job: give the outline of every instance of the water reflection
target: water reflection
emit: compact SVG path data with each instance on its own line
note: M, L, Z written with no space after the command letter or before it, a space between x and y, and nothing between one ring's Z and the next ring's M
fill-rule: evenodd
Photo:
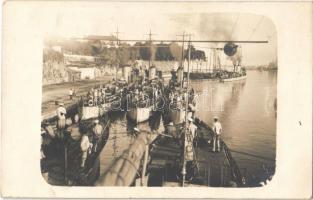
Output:
M198 110L196 114L201 119L210 124L214 116L218 116L223 126L224 131L222 137L231 149L256 155L263 156L270 159L266 160L237 153L233 154L239 166L250 174L260 175L264 173L263 164L271 167L275 166L276 142L276 112L275 108L276 94L276 71L270 71L265 72L255 71L248 71L248 75L247 80L243 81L223 83L210 81L192 82L192 85L197 93L203 93L208 92L210 96L202 97L207 99L198 101Z

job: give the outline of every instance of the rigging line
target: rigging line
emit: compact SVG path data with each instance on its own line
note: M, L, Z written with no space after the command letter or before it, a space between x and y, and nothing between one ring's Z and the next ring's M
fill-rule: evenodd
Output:
M121 44L118 48L122 49L123 48L147 48L151 46L152 45L146 45L140 46L136 45L130 46L121 46ZM171 47L168 45L162 45L154 44L155 47ZM111 47L107 46L106 48L114 48L116 47Z
M254 29L253 30L248 40L252 39L251 38L254 34L257 29L260 25L264 18L264 16L261 17L261 18Z
M228 149L232 152L237 153L253 157L265 160L271 161L275 161L275 159L267 157L262 156L249 153L235 150L231 149Z
M237 43L268 43L268 41L264 40L256 40L252 41L242 40L191 40L191 42L196 43L226 43L230 42ZM154 39L150 41L152 42L165 42L163 43L172 42L182 42L182 40L166 40ZM150 40L146 40L130 39L121 39L118 41L127 42L138 42L142 41L143 42L148 41Z
M223 47L216 47L204 46L192 45L196 48L199 48L210 49L223 50Z
M240 16L240 13L239 15L238 13L237 18L232 29L231 33L231 37L230 37L232 40L233 36L232 38L233 34L233 33L237 24L238 20Z
M268 41L266 40L229 40L191 40L192 43L226 43L230 42L237 43L268 43ZM139 39L119 39L119 42L161 42L165 43L178 42L182 42L183 40L166 39L160 40L162 39L153 39L150 41L151 40ZM115 40L109 39L98 39L101 41L115 41L116 43L116 38ZM83 38L71 38L75 40L81 39L85 39ZM87 39L91 41L97 39Z

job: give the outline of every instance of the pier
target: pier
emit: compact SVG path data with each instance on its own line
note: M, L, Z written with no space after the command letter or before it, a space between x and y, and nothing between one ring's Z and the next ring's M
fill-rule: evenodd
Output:
M42 120L50 120L56 117L56 113L55 111L57 107L57 103L60 102L64 102L65 106L68 110L74 110L76 109L76 105L78 101L80 96L85 95L91 88L106 84L110 81L112 81L113 76L108 76L97 80L84 80L76 82L62 83L50 85L43 86L42 91ZM72 100L69 97L69 91L72 87L76 92L76 96L74 96Z

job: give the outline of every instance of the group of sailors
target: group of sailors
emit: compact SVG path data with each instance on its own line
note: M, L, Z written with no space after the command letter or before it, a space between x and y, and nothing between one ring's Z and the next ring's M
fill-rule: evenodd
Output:
M88 106L97 106L103 103L105 103L106 97L106 88L102 88L101 86L98 88L90 88L92 89L88 91L86 97L87 95L87 100L86 102Z
M246 75L246 71L244 67L238 66L234 66L234 70L232 71L221 70L218 74L219 77L222 78L234 78Z
M131 104L134 105L139 105L139 107L142 103L143 106L148 105L146 104L149 99L148 93L144 90L145 89L141 87L137 87L137 88L128 92L128 97L132 98L131 99Z
M156 80L149 80L145 78L141 80L141 81L131 85L130 87L126 87L125 89L128 96L128 100L130 100L131 104L139 106L144 106L151 105L152 102L157 102L157 101L162 95L162 84L160 81Z
M214 152L220 152L222 149L221 142L222 126L217 116L215 116L213 120L212 129L213 131L211 140L208 140L208 143L211 144L212 148L211 151ZM192 145L194 142L194 140L197 135L197 128L198 128L194 123L194 119L191 115L188 117L187 124L187 140L188 144ZM195 144L197 144L196 142Z
M82 136L80 145L82 153L81 166L83 168L85 167L85 163L88 156L89 155L93 152L95 153L99 151L99 142L103 134L103 132L104 130L102 125L100 124L98 119L95 119L93 123L92 133L91 135L83 134Z
M179 139L181 148L184 152L182 160L186 160L186 166L182 169L181 173L184 175L190 175L187 177L192 178L194 175L194 167L197 162L194 148L197 146L197 142L196 138L198 133L198 128L195 122L195 118L189 113L187 116L187 122L183 122L182 126L177 130L178 126L174 126L174 122L170 122L166 128L167 132L171 133L172 137ZM218 152L222 151L221 140L222 126L218 119L218 117L214 117L213 127L212 125L213 133L212 138L207 142L211 145L210 151L214 152Z
M187 153L189 145L192 145L197 133L197 126L193 123L195 122L196 102L196 96L194 91L192 87L188 92L175 89L175 85L173 82L173 84L169 86L168 97L170 105L170 109L182 110L180 111L183 112L187 112L183 109L186 105L186 97L187 99L188 97L187 116L187 123L186 121L187 132L186 137L187 135L187 143L185 144L187 147ZM216 115L213 119L212 130L213 130L212 139L208 141L212 146L211 152L220 152L221 150L221 140L222 126L217 116ZM173 122L169 122L169 126L174 126ZM187 93L187 97L186 96Z
M102 86L98 87L100 88L91 88L88 92L86 96L87 96L88 100L87 102L89 106L93 106L97 105L105 100L105 89L107 88L102 88ZM76 92L75 89L71 88L70 88L68 92L69 98L71 100L73 100L73 97L76 96Z
M112 95L118 94L122 92L123 88L118 86L119 85L109 85L104 87L103 85L98 86L100 87L95 87L90 89L87 93L84 103L85 106L98 106L107 102Z
M186 93L175 90L170 90L168 97L170 106L174 106L173 110L174 109L182 109L186 104L187 97L188 99L188 111L192 113L193 118L194 116L194 115L196 107L196 100L195 96L194 91L192 88L188 93L186 98Z
M63 102L60 102L58 107L56 111L57 115L57 119L56 130L53 129L51 124L47 123L48 122L43 123L42 129L43 133L48 135L50 139L58 139L64 142L64 144L68 144L72 142L79 142L80 146L81 159L80 166L83 169L86 165L86 161L88 156L99 151L99 144L100 140L103 136L104 132L104 128L98 119L94 119L92 123L91 131L86 130L85 124L81 123L78 113L72 118L67 118L67 112ZM42 158L46 157L44 150L42 148Z

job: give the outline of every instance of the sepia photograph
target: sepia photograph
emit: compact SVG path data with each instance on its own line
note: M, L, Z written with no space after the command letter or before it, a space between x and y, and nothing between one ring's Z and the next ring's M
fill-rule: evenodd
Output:
M237 10L232 13L227 12L197 13L168 13L158 15L154 13L117 15L110 13L103 13L94 20L83 19L77 24L59 15L57 21L59 29L57 33L46 36L43 41L42 58L42 85L41 118L41 145L38 149L41 153L40 166L41 174L45 181L51 185L64 186L193 187L262 187L270 183L275 176L276 162L277 83L278 60L277 51L277 34L275 25L270 18L262 15L245 13Z
M312 199L312 122L313 4L308 2L271 2L147 1L8 1L3 3L1 71L1 198L115 198L150 199L155 198L228 199Z

